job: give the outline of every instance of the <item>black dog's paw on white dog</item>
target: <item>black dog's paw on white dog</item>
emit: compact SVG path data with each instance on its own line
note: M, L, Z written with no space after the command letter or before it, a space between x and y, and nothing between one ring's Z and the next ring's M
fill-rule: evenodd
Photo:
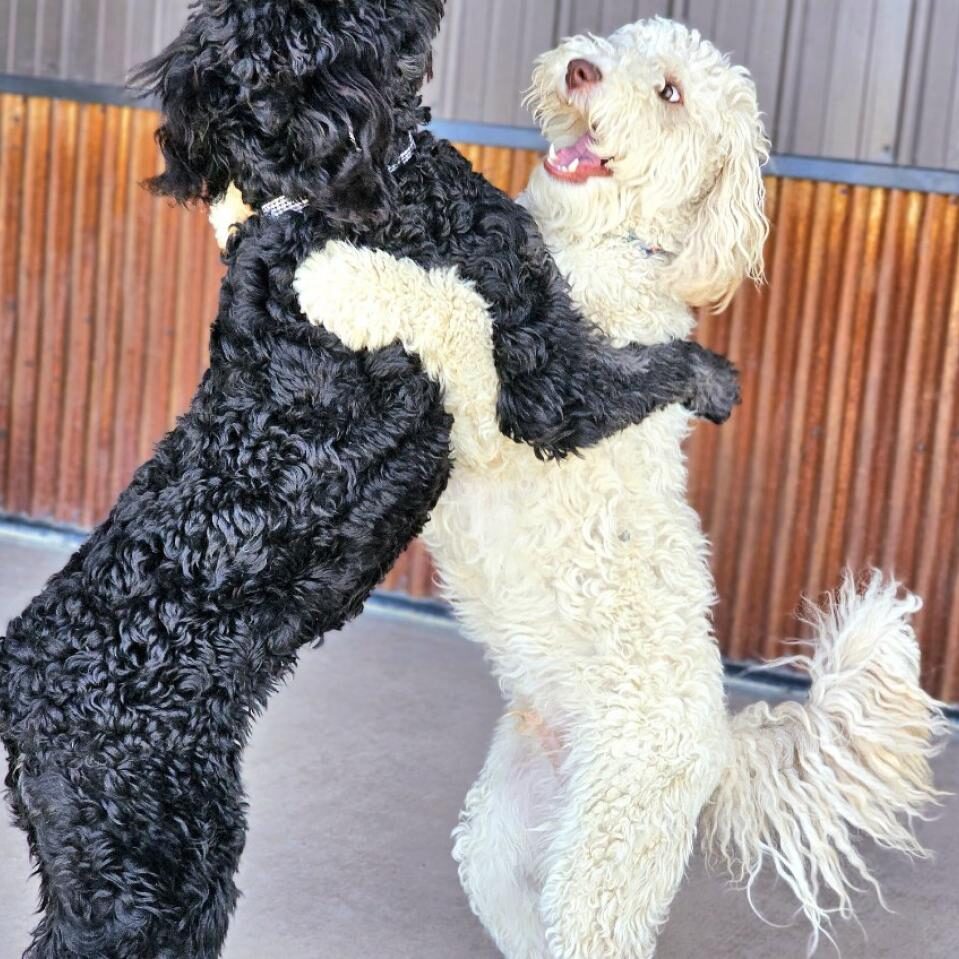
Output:
M732 362L715 354L700 354L697 358L696 370L697 374L691 399L686 404L689 410L698 416L718 425L727 422L735 409L742 402L739 374Z

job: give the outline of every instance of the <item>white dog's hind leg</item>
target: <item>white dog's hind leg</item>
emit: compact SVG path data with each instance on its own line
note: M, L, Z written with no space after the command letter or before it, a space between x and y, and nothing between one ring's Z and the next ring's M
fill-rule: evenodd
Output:
M484 769L467 797L461 821L454 833L454 858L459 864L460 879L473 910L506 959L550 959L539 909L540 889L540 861L545 841L543 820L555 806L559 786L555 770L534 733L521 731L516 714L507 713L498 725Z
M616 723L590 729L575 725L571 755L562 769L568 804L562 815L548 856L549 870L541 903L552 959L649 959L654 955L657 938L681 882L694 845L698 817L716 782L721 762L699 741L706 738L699 729L683 728L684 716L664 718L661 705L656 716L643 717L648 721Z

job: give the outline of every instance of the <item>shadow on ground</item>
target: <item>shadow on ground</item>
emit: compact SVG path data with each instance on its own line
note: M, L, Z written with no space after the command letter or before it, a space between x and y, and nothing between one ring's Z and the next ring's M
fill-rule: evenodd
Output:
M224 959L468 959L496 959L497 954L465 905L449 855L449 836L465 791L479 769L500 704L477 649L448 627L372 611L321 649L307 651L292 682L277 694L256 730L246 764L251 830L239 881L244 892ZM952 959L959 934L959 803L951 799L937 821L920 825L920 838L938 853L935 862L912 863L875 849L870 855L893 913L884 913L870 893L859 897L862 928L842 923L836 935L845 959ZM803 959L807 942L802 924L781 931L762 924L750 910L745 895L706 873L697 861L676 904L657 956L661 959L707 956L719 959ZM22 835L4 822L0 828L0 959L14 959L25 945L36 899ZM18 611L67 555L58 547L0 540L0 625ZM772 921L789 922L792 907L786 889L768 883L756 890L756 903ZM941 786L959 792L959 742L938 761ZM826 942L818 955L834 954Z

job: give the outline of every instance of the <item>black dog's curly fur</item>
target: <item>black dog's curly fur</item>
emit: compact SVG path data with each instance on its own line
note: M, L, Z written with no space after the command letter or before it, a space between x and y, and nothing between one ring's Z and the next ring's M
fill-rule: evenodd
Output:
M0 657L0 733L9 756L8 790L17 821L26 831L41 878L43 914L28 959L211 959L219 955L237 892L233 881L246 832L240 761L253 718L294 663L298 649L351 618L426 519L449 477L449 421L438 389L399 346L357 355L301 317L291 285L296 268L312 250L333 237L380 248L429 266L454 265L477 284L493 311L503 430L547 457L566 456L676 400L717 421L726 418L736 397L735 379L725 362L686 344L614 351L572 310L567 290L527 215L478 177L450 146L419 132L415 159L392 176L387 167L425 117L418 98L443 0L202 0L180 38L140 75L164 100L167 121L158 136L168 169L152 186L182 201L215 197L234 178L254 205L280 194L310 199L307 211L279 219L253 217L232 241L207 372L190 409L121 496L110 517L7 632Z

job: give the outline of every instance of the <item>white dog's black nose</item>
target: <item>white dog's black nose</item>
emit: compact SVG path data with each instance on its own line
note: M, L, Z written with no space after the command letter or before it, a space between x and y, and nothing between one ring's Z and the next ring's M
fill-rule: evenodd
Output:
M599 67L587 60L579 58L571 61L568 66L566 77L567 87L571 92L602 81L603 75Z

